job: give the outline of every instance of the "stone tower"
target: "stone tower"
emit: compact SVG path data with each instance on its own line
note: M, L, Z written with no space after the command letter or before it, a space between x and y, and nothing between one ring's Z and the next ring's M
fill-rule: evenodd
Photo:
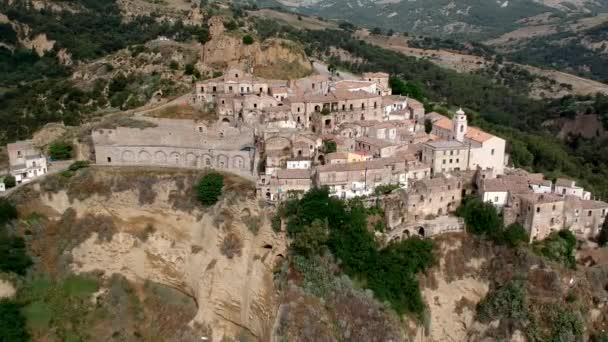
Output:
M453 139L454 139L460 142L464 142L464 138L467 131L467 118L465 112L460 108L456 113L456 114L453 118Z

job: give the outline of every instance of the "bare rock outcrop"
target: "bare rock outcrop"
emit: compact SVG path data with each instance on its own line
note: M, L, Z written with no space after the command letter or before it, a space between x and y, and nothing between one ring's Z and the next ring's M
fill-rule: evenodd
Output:
M233 338L244 333L260 341L269 341L279 304L278 295L273 282L273 266L285 255L286 243L284 237L272 231L268 214L253 198L242 196L245 191L227 190L222 201L211 208L203 209L191 202L196 200L190 188L199 176L194 175L184 183L183 173L175 174L164 170L159 177L138 174L137 169L132 173L134 180L123 176L117 184L116 170L90 169L87 181L77 185L78 189L95 189L95 194L72 194L70 188L44 193L45 184L41 185L42 193L28 209L46 213L50 221L59 222L67 211L73 211L76 217L72 221L82 218L102 215L106 219L111 218L112 235L108 239L108 232L99 232L92 227L89 235L72 249L70 266L74 272L102 272L105 278L118 273L135 282L149 280L169 286L193 298L199 310L190 323L193 328L200 327L216 342L225 337Z

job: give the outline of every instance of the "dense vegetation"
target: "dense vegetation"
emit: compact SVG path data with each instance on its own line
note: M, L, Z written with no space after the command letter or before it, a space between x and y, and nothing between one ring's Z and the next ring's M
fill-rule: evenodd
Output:
M70 143L63 141L55 141L50 144L48 151L50 157L55 160L66 160L72 158L73 147Z
M367 212L360 201L354 200L347 202L330 196L327 188L310 190L300 199L292 199L281 205L279 212L280 216L286 223L288 234L292 239L291 247L297 269L308 269L309 265L326 263L327 258L323 256L329 253L339 260L339 266L343 272L362 283L366 287L372 290L377 298L390 303L392 308L399 313L409 313L420 315L424 308L415 274L424 271L434 262L431 241L414 238L390 244L381 249L368 229Z
M21 312L22 308L17 302L7 299L2 299L0 302L0 341L5 342L23 342L29 340L29 335L26 328L26 322L25 318Z
M0 120L3 124L0 128L0 143L26 137L46 123L61 121L71 125L78 124L90 114L109 105L118 108L126 109L141 105L141 100L134 96L129 96L133 91L127 92L132 85L142 88L142 82L155 83L150 80L141 80L130 76L122 89L110 91L106 99L104 91L108 83L100 79L91 89L82 89L66 78L78 61L89 61L131 46L144 43L161 35L180 41L196 40L203 43L208 40L208 29L205 22L201 25L185 25L180 21L160 21L155 15L135 17L125 21L115 0L73 0L62 3L67 8L73 8L79 11L64 10L60 11L49 8L37 10L22 0L11 2L0 2L0 12L6 15L12 22L29 25L29 39L44 32L48 39L55 41L53 48L41 57L34 51L23 48L15 38L17 34L11 27L4 25L0 30L9 42L16 47L14 51L0 46ZM70 65L61 63L57 56L64 48L74 62ZM164 88L159 75L147 77L156 79L156 88Z
M222 175L216 172L210 172L202 177L198 185L197 190L198 198L201 203L206 206L210 206L216 203L221 195L224 184L224 179Z
M570 230L565 229L558 232L551 233L548 237L541 241L534 243L533 250L540 255L554 261L559 262L572 269L576 268L575 247L576 249L576 238Z
M0 198L0 272L12 272L23 276L32 264L31 258L27 255L25 243L23 238L14 235L9 232L8 225L11 221L17 218L17 211L13 203L5 198Z
M509 55L509 58L522 63L554 68L558 70L573 73L588 78L594 79L605 83L608 82L608 54L605 41L608 37L608 24L603 24L591 29L580 32L561 32L548 36L531 39L520 45ZM598 47L591 47L584 42L592 43L600 43Z

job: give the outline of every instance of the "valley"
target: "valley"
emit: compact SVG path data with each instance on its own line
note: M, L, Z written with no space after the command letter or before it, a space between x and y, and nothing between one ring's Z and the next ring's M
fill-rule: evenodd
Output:
M273 1L255 3L124 0L0 1L0 312L0 341L248 341L605 341L608 327L608 263L608 89L601 72L569 59L541 61L542 54L525 54L543 41L554 48L579 41L597 51L592 60L598 62L606 17L602 1L557 0L484 2L414 1L405 2ZM261 6L266 5L295 7L301 14Z

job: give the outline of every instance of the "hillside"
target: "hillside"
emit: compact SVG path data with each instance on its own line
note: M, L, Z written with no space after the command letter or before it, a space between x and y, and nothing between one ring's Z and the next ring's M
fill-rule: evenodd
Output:
M280 5L296 12L316 16L347 21L370 28L379 27L386 30L391 29L396 31L427 35L439 35L462 36L481 38L496 37L507 32L517 29L543 17L555 23L567 21L571 18L607 10L608 3L601 1L589 1L585 0L575 1L536 1L532 0L490 1L467 0L461 1L438 0L422 1L379 1L367 0L363 1L345 0L266 0L256 2L264 6Z

